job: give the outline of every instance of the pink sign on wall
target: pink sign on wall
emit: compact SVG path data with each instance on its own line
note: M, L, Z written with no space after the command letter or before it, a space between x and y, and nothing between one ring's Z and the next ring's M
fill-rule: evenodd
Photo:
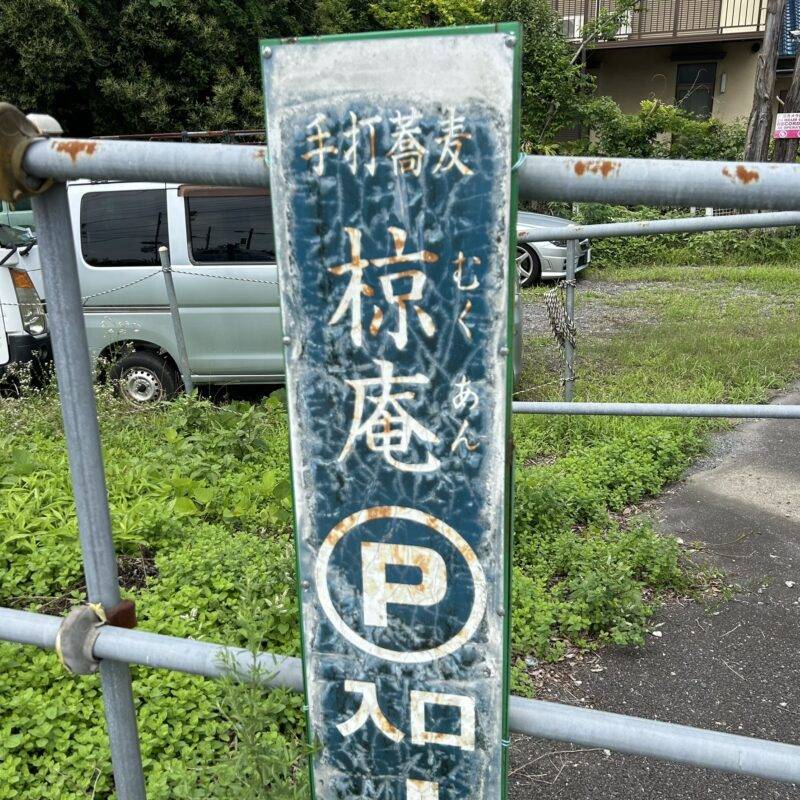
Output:
M774 130L773 138L777 139L794 138L800 138L800 113L777 113L775 132Z

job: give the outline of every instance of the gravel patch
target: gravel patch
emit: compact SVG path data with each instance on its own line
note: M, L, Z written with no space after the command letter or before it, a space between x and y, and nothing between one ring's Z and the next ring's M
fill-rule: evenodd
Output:
M653 308L621 307L609 300L653 288L666 290L676 285L669 283L644 281L625 283L606 282L590 276L579 280L576 292L575 322L579 335L610 336L625 328L647 324L655 324L660 320ZM523 295L522 302L523 332L526 337L552 336L552 332L543 296Z

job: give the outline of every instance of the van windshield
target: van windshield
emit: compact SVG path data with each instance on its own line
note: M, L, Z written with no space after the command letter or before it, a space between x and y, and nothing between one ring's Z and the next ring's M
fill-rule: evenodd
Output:
M0 247L5 249L23 247L36 242L35 239L27 230L0 223Z

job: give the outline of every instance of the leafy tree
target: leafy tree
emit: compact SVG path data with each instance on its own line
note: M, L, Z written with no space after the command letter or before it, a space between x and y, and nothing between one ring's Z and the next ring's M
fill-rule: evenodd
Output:
M307 0L301 4L286 0L93 0L5 0L0 6L0 35L5 46L0 52L0 96L27 110L52 112L73 135L135 133L193 129L261 127L263 120L257 38L468 24L515 20L523 25L522 138L526 150L546 150L557 132L583 121L594 94L594 81L581 65L585 52L597 39L612 37L635 0L618 0L613 13L606 12L584 28L582 41L577 45L564 39L560 21L546 0Z
M65 126L71 129L84 129L82 121L90 111L93 76L102 58L102 46L97 43L79 6L70 0L4 0L0 5L0 80L0 98L10 101L27 111L46 111L55 114Z
M0 51L0 96L26 110L51 112L72 135L169 131L191 128L263 126L257 41L260 36L295 36L312 32L314 8L282 0L131 0L5 0L0 6L0 36L5 45Z
M389 30L473 24L485 21L484 3L480 0L380 0L371 4L370 11L375 21L381 28Z
M551 8L547 0L493 0L488 11L491 21L520 21L523 25L521 93L521 139L525 150L537 150L561 129L571 127L581 119L581 109L594 92L594 79L586 73L576 54L576 48L563 35L561 21Z

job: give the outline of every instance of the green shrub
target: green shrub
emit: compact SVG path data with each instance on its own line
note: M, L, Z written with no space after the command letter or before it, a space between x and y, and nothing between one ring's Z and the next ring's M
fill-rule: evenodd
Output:
M643 100L637 114L625 114L610 97L599 97L588 102L585 111L585 125L593 132L591 141L582 143L582 153L589 155L615 157L660 158L703 160L737 160L742 158L746 134L746 125L744 121L723 122L715 118L701 119L678 107L651 100Z
M773 229L727 230L691 234L687 233L660 234L652 236L618 237L593 240L592 245L593 265L600 267L656 266L661 265L687 266L712 264L718 266L747 266L753 264L791 263L800 260L800 240L795 227ZM667 210L645 207L630 208L600 204L581 204L575 221L583 224L595 224L690 217L690 209L673 209Z

